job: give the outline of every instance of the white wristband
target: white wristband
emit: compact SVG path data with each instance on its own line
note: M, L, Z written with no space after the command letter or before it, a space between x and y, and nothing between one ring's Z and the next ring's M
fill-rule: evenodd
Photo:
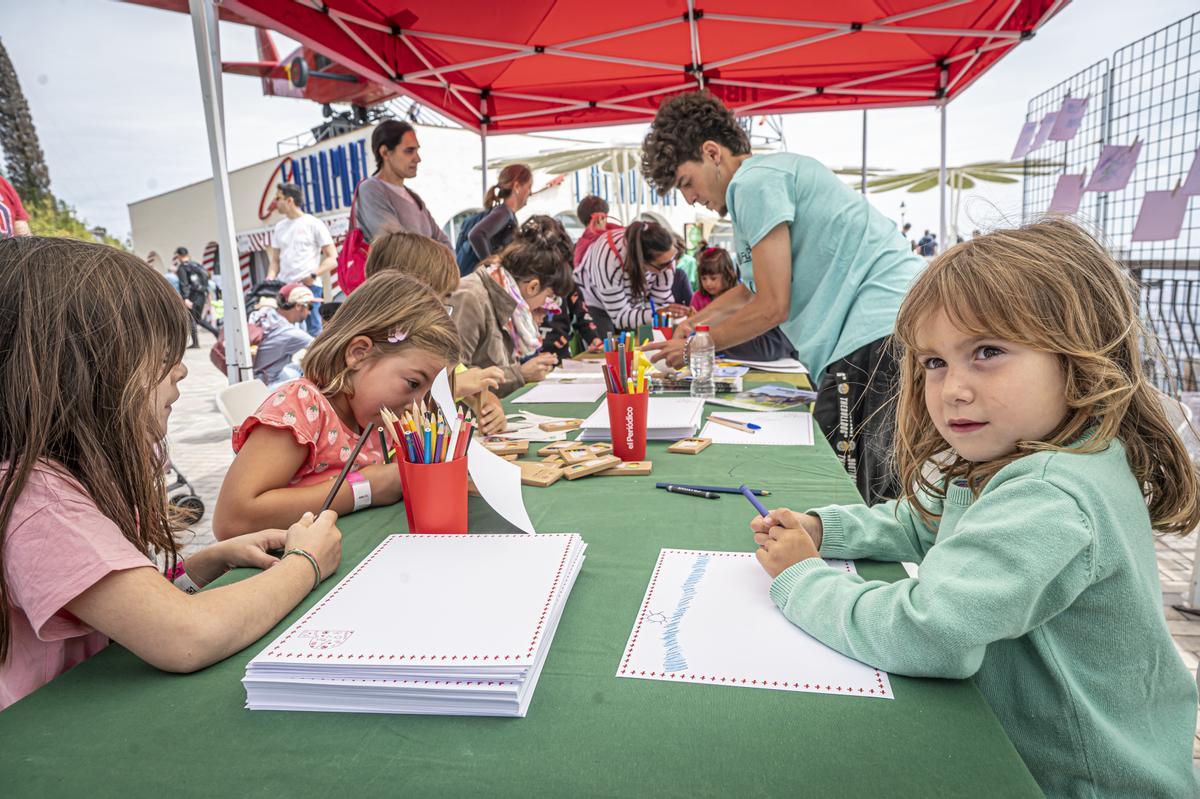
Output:
M371 506L372 498L371 486L368 480L359 472L355 471L350 474L347 479L351 486L354 499L354 506L353 510L357 511Z
M196 594L201 590L202 586L198 585L185 571L173 580L173 584L178 588L189 594Z

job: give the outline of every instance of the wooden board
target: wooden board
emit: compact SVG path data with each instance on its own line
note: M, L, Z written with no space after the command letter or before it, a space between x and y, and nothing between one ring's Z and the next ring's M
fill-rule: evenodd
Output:
M576 429L582 426L584 419L568 419L554 422L545 422L538 424L539 429L545 432L556 432Z
M512 441L496 437L487 437L482 440L482 445L495 454L503 456L510 454L524 454L528 452L530 442L526 440Z
M521 484L539 487L547 487L558 481L563 475L562 468L544 463L532 461L522 461L517 464L521 470Z
M591 459L575 465L568 466L562 470L563 474L568 480L572 480L599 472L622 463L618 457L611 455L607 455Z
M627 461L599 473L597 476L639 476L650 475L652 468L652 461Z
M669 446L667 452L678 454L689 454L693 455L697 454L709 446L713 441L709 438L687 438L676 442Z

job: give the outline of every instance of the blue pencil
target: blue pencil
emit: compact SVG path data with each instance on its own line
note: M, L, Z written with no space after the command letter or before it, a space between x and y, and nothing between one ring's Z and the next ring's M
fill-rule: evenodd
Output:
M764 507L745 484L742 484L739 490L754 507L764 518L769 516L770 511Z

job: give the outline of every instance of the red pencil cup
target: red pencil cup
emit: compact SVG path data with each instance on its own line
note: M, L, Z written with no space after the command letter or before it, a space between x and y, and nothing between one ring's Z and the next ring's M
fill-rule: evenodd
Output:
M619 367L618 352L614 350L611 352L605 352L605 359L606 363L613 371L613 373L619 381L621 375ZM635 373L633 370L634 355L631 347L625 352L626 368L626 377L635 377Z
M468 525L467 502L467 460L465 456L445 463L414 464L402 459L398 461L402 485L404 504L410 533L447 534L466 534Z
M645 459L646 447L648 405L648 392L629 394L609 392L606 401L609 416L611 437L614 454L624 461L640 461Z
M654 330L660 332L664 336L666 340L671 340L673 336L674 331L674 327L655 327Z

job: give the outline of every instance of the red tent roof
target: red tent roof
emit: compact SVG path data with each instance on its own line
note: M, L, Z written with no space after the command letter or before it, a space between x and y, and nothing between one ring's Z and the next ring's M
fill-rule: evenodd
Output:
M500 133L649 121L665 96L706 86L740 114L765 114L836 108L927 105L958 94L1065 5L1065 0L856 0L583 0L456 0L225 0L222 7L228 16L282 32L372 80L388 83L472 129Z

